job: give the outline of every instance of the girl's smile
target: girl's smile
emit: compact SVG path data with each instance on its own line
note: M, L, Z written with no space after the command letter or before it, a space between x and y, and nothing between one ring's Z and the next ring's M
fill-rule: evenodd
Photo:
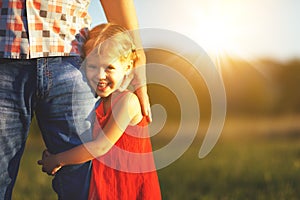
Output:
M98 82L97 86L97 90L101 91L99 92L104 92L105 90L105 88L106 90L109 85L110 84L105 81L101 81L99 82Z

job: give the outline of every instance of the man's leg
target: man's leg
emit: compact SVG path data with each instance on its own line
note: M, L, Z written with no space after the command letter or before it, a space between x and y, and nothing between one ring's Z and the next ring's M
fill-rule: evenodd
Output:
M33 115L33 110L34 98L36 90L36 77L35 60L20 60L0 59L0 199L10 200L11 198L12 191L18 171L21 157L23 153L28 133L31 120Z
M37 118L39 126L43 135L44 140L50 153L58 153L67 150L80 144L85 141L91 140L92 124L90 116L94 107L95 99L85 79L85 77L78 69L80 66L81 61L79 57L66 57L64 58L59 57L55 58L38 59L38 77L39 82L38 87L38 95L39 103L36 110ZM82 164L63 167L55 176L53 182L53 189L57 192L59 199L70 199L74 200L79 199L87 199L90 175L90 162Z

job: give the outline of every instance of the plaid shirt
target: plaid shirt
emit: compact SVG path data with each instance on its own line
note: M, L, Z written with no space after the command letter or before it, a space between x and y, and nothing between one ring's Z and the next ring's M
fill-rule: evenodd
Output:
M90 2L89 0L10 0L0 0L0 58L6 58L25 59L41 57L56 56L78 55L79 53L78 43L83 41L81 37L83 28L89 27L90 23L90 18L88 14L88 6Z

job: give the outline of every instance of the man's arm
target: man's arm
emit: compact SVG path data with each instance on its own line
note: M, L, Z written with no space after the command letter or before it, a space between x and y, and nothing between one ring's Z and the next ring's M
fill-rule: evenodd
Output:
M121 25L127 29L132 31L132 36L134 40L137 50L138 59L135 64L135 76L132 82L132 84L134 87L136 95L137 95L141 105L143 115L148 117L148 121L150 122L152 121L151 112L148 94L147 95L146 76L145 67L146 61L146 57L143 49L141 40L138 29L139 27L135 7L133 0L99 0L102 6L106 16L108 22L117 24Z
M138 28L138 22L135 8L133 0L100 0L100 2L102 6L106 16L108 22L115 23L123 26L129 30L133 30Z

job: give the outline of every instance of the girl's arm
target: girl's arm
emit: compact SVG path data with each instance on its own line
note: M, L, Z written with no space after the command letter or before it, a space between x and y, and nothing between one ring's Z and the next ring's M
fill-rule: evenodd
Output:
M55 154L49 154L44 156L42 160L38 161L38 164L43 165L43 171L53 175L62 167L66 165L77 164L83 163L105 154L109 151L122 135L126 128L130 123L133 120L137 118L142 118L142 115L140 111L140 105L138 99L135 95L131 93L127 93L117 102L107 123L103 129L99 132L97 137L93 141L82 144L67 151L61 153Z

